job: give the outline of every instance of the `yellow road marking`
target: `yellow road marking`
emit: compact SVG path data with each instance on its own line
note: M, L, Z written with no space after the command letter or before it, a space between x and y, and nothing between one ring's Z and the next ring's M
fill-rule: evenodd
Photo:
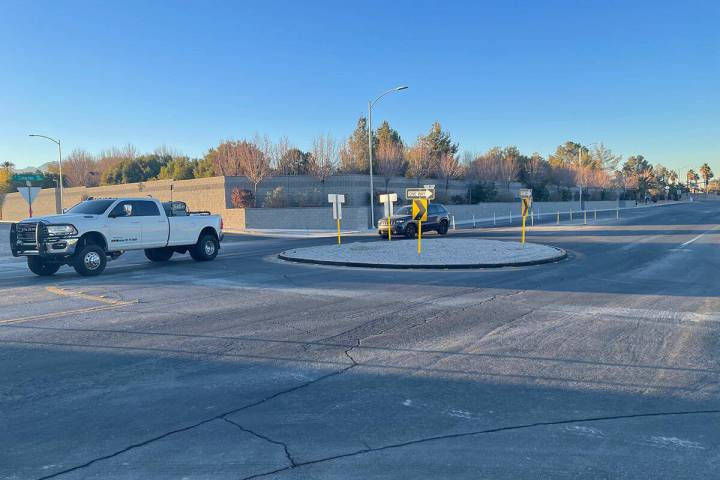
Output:
M92 307L80 309L57 312L54 312L32 316L15 318L15 319L0 320L0 324L5 324L25 322L27 321L54 318L69 315L91 312L109 310L136 303L138 301L130 301L115 304Z
M81 299L90 301L94 301L111 305L122 305L132 303L137 303L137 301L131 301L129 302L120 300L110 299L103 296L99 296L87 294L80 292L76 292L52 286L50 286L45 289L51 293L62 296Z
M108 310L124 306L138 303L138 300L125 301L106 298L102 296L92 295L80 292L75 292L57 287L51 286L45 288L49 292L61 296L103 303L104 305L83 308L79 309L54 312L10 319L0 320L0 324L7 324L24 322L34 320L38 320L47 319L70 315Z

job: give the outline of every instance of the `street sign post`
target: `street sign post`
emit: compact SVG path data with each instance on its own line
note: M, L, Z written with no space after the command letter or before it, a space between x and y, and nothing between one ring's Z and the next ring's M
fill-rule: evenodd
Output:
M409 200L418 199L435 200L435 192L434 185L429 185L422 188L407 188L405 197ZM433 187L431 188L425 188L427 187Z
M341 231L342 209L342 205L345 201L345 196L342 194L328 194L328 202L332 203L333 217L337 224L337 240L338 244L341 244Z
M397 200L397 193L391 193L389 194L380 194L380 202L384 204L384 214L387 219L388 237L389 242L391 239L391 218L393 214L393 205Z
M418 222L418 226L417 231L418 237L417 250L419 256L421 253L422 225L422 221L427 221L428 199L426 198L421 198L417 199L413 199L412 206L412 219Z
M521 205L521 214L522 218L521 237L521 244L525 245L526 229L526 218L531 209L532 203L532 189L520 189Z

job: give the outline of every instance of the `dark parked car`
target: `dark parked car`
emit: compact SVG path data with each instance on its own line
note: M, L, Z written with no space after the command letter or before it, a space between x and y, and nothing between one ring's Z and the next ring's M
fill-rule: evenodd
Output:
M403 235L409 238L413 238L417 235L418 226L417 222L412 219L412 205L401 206L390 219L390 227L394 235ZM447 232L449 227L449 215L447 210L443 205L430 203L428 207L428 220L422 223L422 232L435 231L444 236ZM388 230L387 218L381 218L378 222L378 232L380 236L387 236Z

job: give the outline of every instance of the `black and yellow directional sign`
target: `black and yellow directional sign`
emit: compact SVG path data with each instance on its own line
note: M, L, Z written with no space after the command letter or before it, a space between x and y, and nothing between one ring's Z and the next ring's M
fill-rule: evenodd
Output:
M412 216L414 221L418 221L420 222L427 221L428 200L424 198L422 199L413 199L412 208Z
M529 215L532 204L532 190L526 189L520 190L521 200L521 214L522 218L521 231L521 242L524 246L526 235L526 217Z
M529 214L530 208L532 204L532 198L522 198L521 200L522 204L521 211L522 217L525 217Z

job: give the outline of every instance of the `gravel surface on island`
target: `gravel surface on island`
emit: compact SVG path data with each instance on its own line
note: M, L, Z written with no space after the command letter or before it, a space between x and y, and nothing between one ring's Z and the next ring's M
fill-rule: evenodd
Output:
M279 254L280 259L310 263L398 268L459 268L486 267L542 263L562 259L567 255L562 249L539 244L491 240L455 238L431 238L422 240L422 254L417 254L417 240L405 240L357 242L340 245L328 245L287 250Z

